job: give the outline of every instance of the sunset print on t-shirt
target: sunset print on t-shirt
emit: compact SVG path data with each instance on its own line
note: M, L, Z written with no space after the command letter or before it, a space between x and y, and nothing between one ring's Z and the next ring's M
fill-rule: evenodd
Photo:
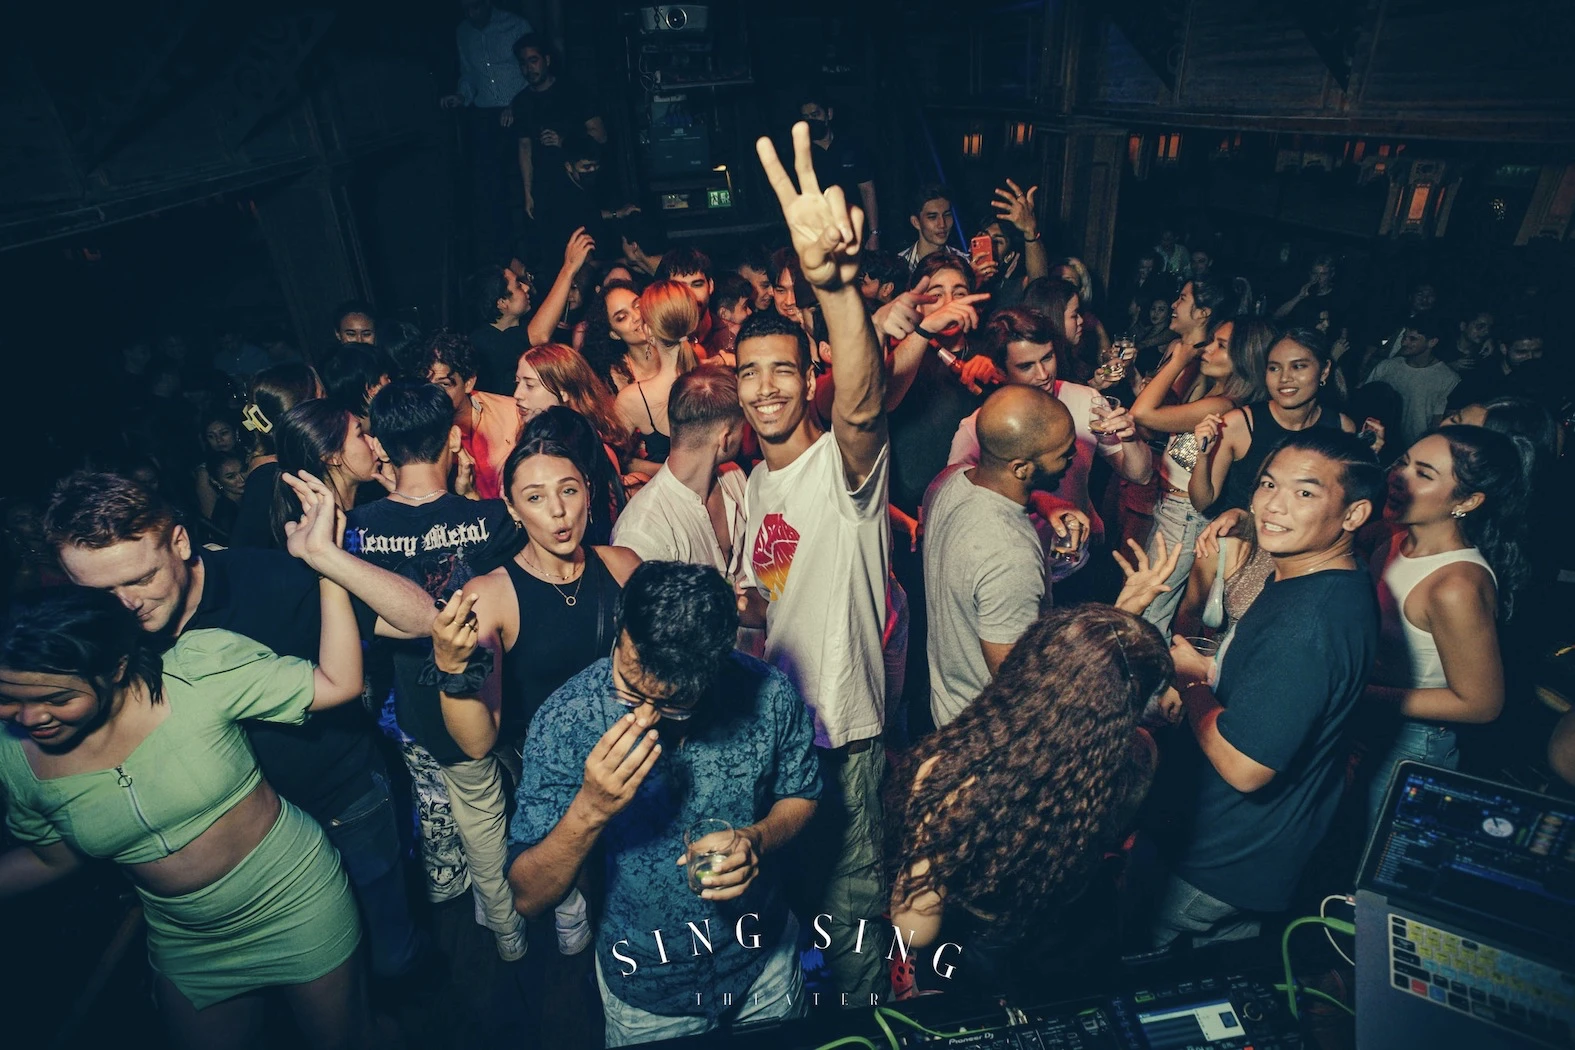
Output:
M778 601L783 594L800 535L780 513L773 513L766 516L757 535L752 556L752 563L756 580L765 590L770 601Z

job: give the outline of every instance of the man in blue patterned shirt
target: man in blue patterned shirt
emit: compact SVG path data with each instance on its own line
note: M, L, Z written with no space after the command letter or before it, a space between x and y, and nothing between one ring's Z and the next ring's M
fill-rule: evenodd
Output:
M786 907L773 857L807 825L822 790L812 726L803 701L783 673L732 649L739 620L732 589L713 568L672 562L646 562L630 578L620 598L618 639L610 659L600 660L561 687L535 715L525 745L517 808L510 830L508 874L518 912L533 917L556 905L574 886L586 861L598 853L606 888L595 939L608 1047L699 1033L732 1023L800 1016L804 1007L803 981L796 954L797 923ZM706 818L722 819L738 830L729 843L702 840L705 846L728 849L696 895L687 883L685 830Z

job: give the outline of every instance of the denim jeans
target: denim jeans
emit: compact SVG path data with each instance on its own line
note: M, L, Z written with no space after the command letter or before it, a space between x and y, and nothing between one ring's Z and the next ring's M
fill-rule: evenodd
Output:
M384 774L373 771L374 787L325 825L325 831L339 853L360 910L370 950L373 974L379 977L397 977L407 971L420 951L421 938L410 913L398 827Z
M1458 768L1459 756L1456 732L1447 726L1405 719L1400 723L1387 751L1375 749L1372 765L1372 779L1368 782L1367 827L1369 832L1380 817L1389 785L1398 765L1403 761L1411 760L1451 770Z
M1181 553L1175 568L1166 581L1171 589L1155 598L1143 613L1143 618L1157 627L1168 637L1170 623L1185 594L1190 571L1194 560L1194 545L1209 519L1195 510L1188 498L1167 494L1160 498L1154 513L1154 528L1145 548L1151 562L1157 560L1157 537L1162 535L1170 549L1180 545Z
M785 931L760 975L743 995L735 993L739 1011L728 1020L728 1025L803 1017L806 1011L803 977L797 953L798 923L789 911ZM632 1006L617 998L606 985L598 955L596 963L596 975L602 998L605 1020L605 1046L616 1047L699 1034L712 1030L716 1025L708 1017L660 1015ZM730 989L695 989L703 995L721 995Z
M1166 947L1179 938L1186 937L1193 946L1253 938L1259 934L1260 921L1232 905L1217 899L1173 874L1167 882L1151 926L1151 937L1155 948Z

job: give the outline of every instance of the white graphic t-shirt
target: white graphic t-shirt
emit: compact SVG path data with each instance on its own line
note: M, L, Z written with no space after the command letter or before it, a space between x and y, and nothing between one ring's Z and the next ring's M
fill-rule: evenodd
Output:
M884 721L884 675L882 641L886 615L890 541L888 502L889 446L882 449L870 474L858 490L849 492L841 452L829 431L787 467L773 472L762 462L750 476L746 492L749 571L757 587L768 600L766 658L791 679L815 718L816 745L829 749L880 735Z

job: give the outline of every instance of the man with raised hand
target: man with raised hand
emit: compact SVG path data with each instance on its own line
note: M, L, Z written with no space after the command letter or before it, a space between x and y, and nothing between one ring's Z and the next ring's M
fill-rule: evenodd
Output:
M797 190L767 138L756 143L762 166L779 199L804 276L815 290L833 349L837 378L827 433L813 410L816 381L804 328L771 312L756 313L742 326L735 346L740 405L759 439L764 461L750 477L746 493L749 568L756 585L740 597L746 623L767 626L766 657L791 679L814 717L816 746L826 782L825 801L804 841L806 897L816 916L812 943L824 949L837 990L861 996L885 991L883 954L858 950L860 920L879 921L888 894L881 862L880 778L885 760L880 740L884 719L883 633L887 622L890 537L887 514L888 442L884 359L858 290L864 216L835 185L822 192L814 171L808 126L800 121L792 130Z

